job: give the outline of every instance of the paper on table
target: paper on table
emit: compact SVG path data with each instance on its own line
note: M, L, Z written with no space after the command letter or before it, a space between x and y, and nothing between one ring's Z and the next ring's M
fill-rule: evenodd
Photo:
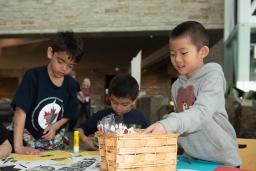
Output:
M14 168L24 170L42 166L42 167L47 166L53 167L56 169L64 167L71 168L77 166L75 165L84 166L91 165L88 169L94 168L99 170L99 168L95 167L99 162L99 158L98 154L100 154L96 151L88 151L80 152L79 154L75 155L69 152L61 151L46 151L39 155L29 155L13 154L9 157L0 161L0 166L3 166L14 165ZM92 165L90 164L95 163Z
M9 155L15 159L20 160L49 160L59 158L68 158L72 156L72 153L58 150L56 151L50 151L42 152L42 154L38 155L30 155L14 154Z
M98 156L99 155L99 151L85 151L78 153L83 156Z
M45 160L41 161L43 160L34 161L36 160L30 161L32 160L28 161L24 160L21 160L16 163L15 164L14 168L19 169L25 170L28 169L38 166L42 165L49 166L47 165L52 165L57 163L56 161L48 160L49 161Z

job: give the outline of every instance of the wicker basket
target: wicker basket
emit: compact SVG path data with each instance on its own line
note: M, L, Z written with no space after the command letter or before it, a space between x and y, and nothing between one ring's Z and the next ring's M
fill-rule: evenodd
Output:
M146 134L136 133L123 135L119 135L114 133L107 133L103 135L102 133L98 133L99 148L101 159L101 170L108 171L152 171L156 170L161 171L176 171L177 146L177 134Z

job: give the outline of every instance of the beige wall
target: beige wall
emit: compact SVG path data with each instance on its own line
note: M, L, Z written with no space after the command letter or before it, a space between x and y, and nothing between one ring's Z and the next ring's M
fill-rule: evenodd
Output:
M187 20L197 20L203 23L209 29L223 28L224 12L224 0L104 0L44 0L40 1L32 0L0 0L0 35L6 34L39 33L50 33L55 32L58 30L73 30L77 32L89 33L98 32L114 32L137 31L162 31L169 30L182 21Z

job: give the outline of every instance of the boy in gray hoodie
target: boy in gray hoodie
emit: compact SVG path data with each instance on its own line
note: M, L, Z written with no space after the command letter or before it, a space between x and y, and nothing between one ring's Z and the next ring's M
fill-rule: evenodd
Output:
M178 25L171 33L169 41L170 57L173 67L177 70L180 75L172 86L172 96L175 106L175 112L169 114L162 120L153 124L146 129L145 133L153 132L158 133L174 132L180 134L178 141L179 145L181 145L187 155L199 159L220 162L226 165L236 167L242 164L237 150L236 137L234 129L228 120L228 116L225 107L225 99L224 95L226 88L226 81L221 66L216 63L212 63L204 64L203 60L206 58L209 52L209 43L207 31L200 23L193 21L188 21Z

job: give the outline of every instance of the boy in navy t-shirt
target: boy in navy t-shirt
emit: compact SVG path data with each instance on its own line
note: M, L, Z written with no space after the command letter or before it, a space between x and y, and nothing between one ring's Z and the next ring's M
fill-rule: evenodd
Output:
M63 149L66 142L67 145L64 124L71 118L75 117L78 103L76 96L77 93L75 80L68 75L74 68L75 64L79 62L83 54L83 44L81 40L75 36L75 34L71 32L61 32L63 33L58 33L55 39L53 39L52 45L47 50L47 55L50 61L49 61L48 65L30 69L25 72L21 83L18 88L15 96L11 104L15 112L14 117L13 133L14 135L14 152L22 154L37 154L41 152L38 150L59 149Z
M78 130L80 133L80 140L84 143L86 148L94 150L97 149L95 139L87 136L94 134L97 130L97 124L102 118L111 114L114 114L116 120L118 119L119 121L124 123L128 125L136 125L142 128L146 128L149 125L143 113L133 108L139 91L139 87L137 82L132 76L128 75L117 75L111 80L109 88L109 95L111 104L111 108L106 109L96 112L98 113L93 114L91 118L84 123L79 126Z

